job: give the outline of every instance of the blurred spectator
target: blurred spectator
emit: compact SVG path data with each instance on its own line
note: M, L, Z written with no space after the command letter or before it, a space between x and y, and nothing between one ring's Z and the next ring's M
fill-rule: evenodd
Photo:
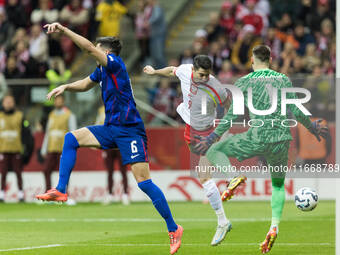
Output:
M230 59L231 55L231 48L229 44L228 37L224 35L220 35L217 40L218 45L219 44L221 51L221 57L224 59Z
M8 2L6 6L6 12L8 21L16 27L16 28L21 27L26 27L28 26L28 22L25 11L19 0L8 0Z
M105 0L101 2L97 5L96 12L96 21L99 22L99 36L119 36L120 32L120 23L123 15L124 15L128 12L127 8L118 1L112 0Z
M171 102L169 117L173 118L175 120L180 123L184 123L182 119L178 113L177 112L177 107L182 103L183 99L181 87L178 83L174 90L174 94L173 98Z
M316 54L316 48L315 44L308 44L306 48L306 53L303 59L305 68L310 72L312 72L315 66L319 66L321 63L320 59Z
M292 71L292 65L293 61L297 55L295 50L293 44L289 42L287 42L284 44L284 48L281 54L280 55L280 60L281 68L280 72L285 73L283 74L289 75Z
M41 155L44 159L44 168L45 186L46 190L51 189L51 175L53 171L58 170L60 158L63 147L64 141L64 137L66 133L74 130L77 128L77 124L75 115L65 106L64 101L64 96L59 94L54 100L54 107L53 111L49 113L47 128L45 133L41 150Z
M167 115L171 114L171 104L174 93L172 89L170 87L170 82L168 78L161 78L159 86L156 90L155 96L153 102L153 107L157 110ZM153 124L157 124L159 120L156 118L152 118L155 116L151 116L151 125Z
M239 0L232 0L234 12L235 12L235 16L236 20L240 21L248 12L248 11L244 4Z
M255 46L260 44L262 40L255 36L255 29L252 25L248 24L243 27L243 28L239 37L233 48L231 59L232 63L239 72L242 73L248 72L251 68L252 63L251 62L252 50Z
M0 45L0 73L3 73L6 67L6 57L7 59L6 53L4 47L1 47Z
M318 33L317 36L317 48L319 52L320 52L323 59L326 58L328 58L330 54L330 50L332 42L335 41L335 33L334 29L333 24L330 19L324 19L321 24L321 33Z
M60 20L65 23L66 23L66 26L78 33L86 37L88 28L89 16L88 10L84 8L81 4L81 0L71 0L69 4L64 7L60 13Z
M301 56L295 56L294 60L293 61L294 76L298 74L306 74L307 72L307 71L304 66L304 62Z
M194 42L197 42L201 44L204 48L209 45L209 41L207 40L208 34L206 30L204 29L198 29L195 33L195 34Z
M45 75L49 82L49 87L48 91L50 91L62 84L64 84L71 78L72 74L70 70L65 70L65 67L62 60L61 62L56 56L55 58L51 59L49 64L49 70L47 70ZM46 100L43 105L43 111L40 123L44 131L45 129L46 131L47 120L48 122L48 117L53 108L54 104L54 102L55 101L46 99Z
M28 48L28 44L23 41L18 41L20 42L17 42L15 50L15 55L17 59L17 65L20 72L24 74L26 71L27 65L30 59L30 56Z
M223 84L231 84L233 80L234 74L232 70L232 66L230 61L226 60L225 60L222 65L222 68L218 75L218 80Z
M59 11L60 11L70 2L67 0L52 0L53 2L53 7ZM86 2L86 1L87 0L83 1Z
M40 24L36 24L31 27L31 35L29 43L29 52L31 57L35 60L40 63L47 62L48 58L48 39L46 35L42 30Z
M5 11L3 7L0 7L0 45L1 45L6 48L10 45L11 39L13 37L15 30L14 26L9 22L8 22Z
M15 33L12 39L11 38L11 42L7 49L8 50L10 51L15 49L16 44L21 41L22 42L27 43L29 42L29 38L25 29L23 28L18 28L15 32Z
M255 10L256 0L247 0L246 2L247 10L248 8L248 13L242 17L242 21L244 25L249 24L255 27L255 34L257 35L261 35L262 31L264 28L263 20L262 16L256 13Z
M192 48L193 58L197 55L203 54L205 51L203 46L201 42L194 42Z
M52 23L57 21L59 17L59 12L58 10L53 8L53 2L50 0L39 0L39 8L32 11L31 16L31 21L33 24L38 23L43 25L47 23Z
M275 23L275 24L279 31L284 32L289 32L293 29L294 25L291 18L290 14L286 13L285 13L280 17L282 18Z
M157 0L148 0L148 4L152 7L152 12L149 21L151 31L150 42L150 51L153 64L156 69L164 68L166 65L165 49L166 29L165 17L164 12Z
M241 33L243 26L243 25L242 21L240 21L236 20L233 30L228 34L229 42L230 40L230 45L233 45L238 39L240 33Z
M314 8L314 11L312 15L310 15L309 26L312 31L320 31L322 20L326 19L330 19L334 24L335 22L335 12L331 11L330 8L330 1L328 0L317 0L317 5L315 10Z
M223 61L223 59L221 55L221 51L220 44L217 42L213 42L210 44L210 48L208 54L208 55L212 62L213 66L213 70L214 74L217 74L221 69Z
M206 33L204 37L205 41L209 42L209 43L215 40L216 40L219 35L224 33L225 29L226 28L222 27L219 15L217 12L214 12L210 13L210 18L209 22L205 27L205 31ZM201 30L196 30L199 31Z
M258 0L255 6L255 12L259 14L263 17L268 17L270 14L271 9L270 4L268 0ZM265 23L264 25L266 25Z
M151 15L152 7L146 4L148 3L144 0L140 0L139 2L138 0L138 11L135 18L135 31L136 37L138 41L139 46L141 55L140 57L140 61L144 66L147 61L147 60L150 56L150 50L149 46L150 42L150 26L148 21Z
M291 23L291 20L296 20L301 4L300 5L301 0L292 0L288 1L276 0L270 0L271 6L271 12L269 16L270 18L270 23L274 25L281 25L278 27L289 27L289 23Z
M21 78L23 76L23 72L22 74L17 67L17 61L15 57L13 56L12 56L7 59L7 63L6 68L4 74L6 78L6 79L17 78Z
M59 73L63 73L65 70L65 64L63 59L64 57L64 53L62 49L60 41L61 35L54 33L55 34L51 34L48 38L49 59L49 64L51 67L51 62L56 63L56 64L52 66L58 66Z
M180 60L180 65L185 64L192 64L193 62L193 56L192 52L190 48L187 48L187 49L183 51L184 52L180 55L179 62Z
M276 35L276 30L274 27L270 27L268 30L264 40L264 44L268 45L271 49L271 56L273 60L275 60L279 58L281 51L282 47L281 42Z
M235 22L235 16L232 3L229 1L225 1L222 5L220 15L220 22L219 20L220 26L224 29L225 29L226 34L228 34L233 30Z
M315 39L314 38L310 33L306 33L305 30L304 26L302 22L297 22L292 35L289 35L282 33L277 34L280 35L280 39L284 42L290 42L294 47L299 55L301 56L305 54L306 46L311 43L315 43Z
M4 74L1 71L0 74L0 103L6 94L8 90L8 88L5 78Z
M20 202L24 202L24 198L22 174L24 164L28 163L32 154L34 143L30 130L28 121L25 120L22 112L16 109L15 100L12 95L6 95L1 103L3 108L0 113L0 117L2 124L0 127L0 150L1 156L0 160L1 172L1 181L0 202L4 202L6 187L6 180L7 174L10 169L14 171L17 177L18 193L17 197Z

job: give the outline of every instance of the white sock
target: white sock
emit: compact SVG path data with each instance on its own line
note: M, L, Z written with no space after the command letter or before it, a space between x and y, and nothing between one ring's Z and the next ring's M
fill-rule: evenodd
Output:
M0 199L3 200L4 200L5 196L5 192L2 190L0 190Z
M272 220L270 228L271 229L275 227L277 228L277 234L279 231L279 226L280 220L275 218L272 218Z
M218 225L226 225L228 222L227 218L226 218L220 195L220 193L214 181L211 179L202 184L206 195L213 209L214 209L218 219Z
M18 199L23 199L24 197L24 193L21 189L18 193Z

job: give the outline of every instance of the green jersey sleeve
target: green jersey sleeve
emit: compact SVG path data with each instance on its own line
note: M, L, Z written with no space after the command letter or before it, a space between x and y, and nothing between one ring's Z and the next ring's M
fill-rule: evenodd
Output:
M310 128L312 124L310 118L303 113L295 104L289 104L288 106L290 110L293 114L298 122L300 123L308 129ZM287 93L287 98L292 99L298 98L297 97L295 93L294 93ZM292 84L288 77L286 77L286 86L287 88L291 88L292 86Z

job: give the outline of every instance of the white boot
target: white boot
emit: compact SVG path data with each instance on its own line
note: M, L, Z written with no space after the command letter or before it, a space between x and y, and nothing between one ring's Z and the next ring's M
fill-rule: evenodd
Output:
M129 205L130 203L129 197L127 193L123 193L125 194L122 194L122 204L125 205Z
M77 203L74 199L70 198L68 198L67 202L66 200L66 205L71 206L73 206L77 204Z
M20 189L17 196L19 201L20 202L24 202L25 201L24 198L24 192L21 190Z
M107 194L104 198L102 202L103 205L108 205L114 202L114 198L115 199L113 194Z
M2 190L0 190L0 202L4 202L5 198L5 192Z

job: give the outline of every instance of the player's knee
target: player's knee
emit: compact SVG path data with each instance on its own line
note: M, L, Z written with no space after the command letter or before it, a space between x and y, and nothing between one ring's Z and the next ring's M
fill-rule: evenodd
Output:
M137 183L145 181L149 179L150 179L150 174L148 166L148 164L144 163L136 163L131 166L131 167L134 174L135 178L137 182Z
M199 178L200 183L203 184L210 180L211 179L207 177L205 178Z
M64 141L64 148L78 148L79 146L79 144L75 136L70 132L69 132L65 134Z

